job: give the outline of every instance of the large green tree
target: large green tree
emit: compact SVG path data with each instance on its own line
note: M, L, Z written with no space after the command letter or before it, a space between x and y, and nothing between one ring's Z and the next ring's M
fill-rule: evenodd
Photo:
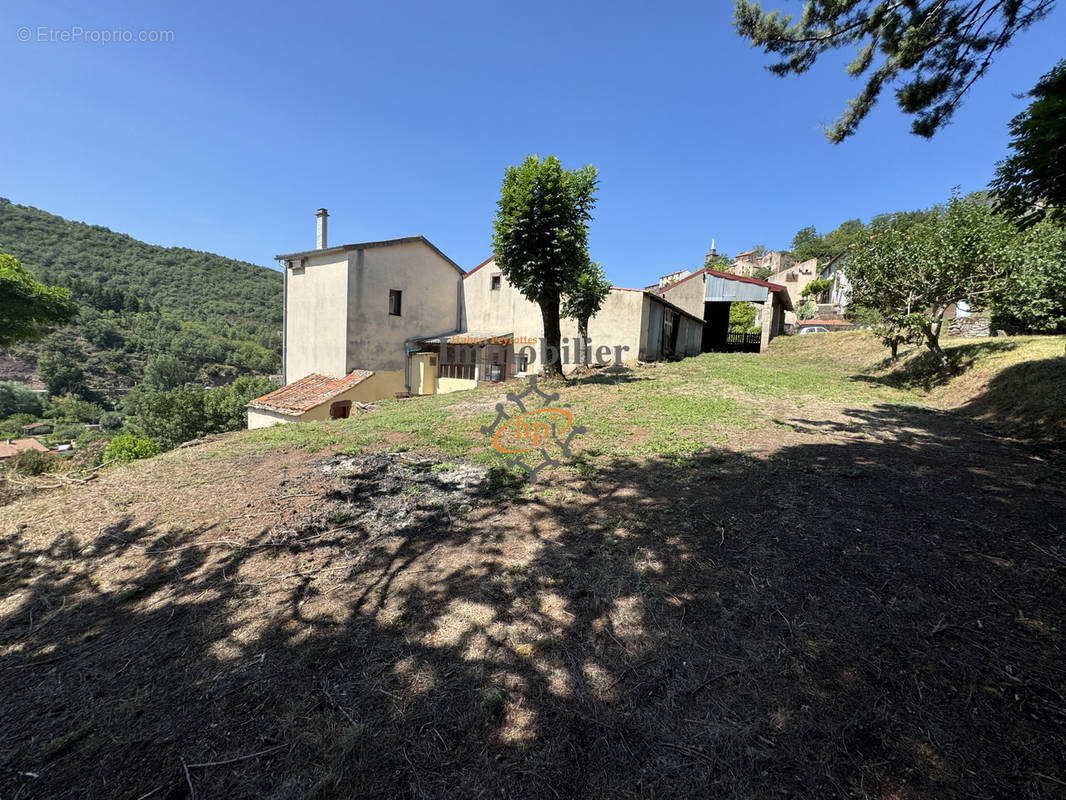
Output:
M853 77L865 76L865 86L826 133L835 144L853 134L886 88L893 87L899 109L914 116L911 132L928 138L948 122L971 86L987 72L997 54L1009 44L1013 37L1044 17L1055 3L1050 0L806 0L798 20L779 11L765 11L759 2L736 0L734 23L739 34L768 53L782 57L768 69L779 76L805 73L823 53L841 48L855 47L855 57L846 70Z
M994 318L997 324L1015 329L1051 333L1066 331L1066 228L1047 221L1029 227L1017 235L1015 244L1008 249L1015 257L1010 280L1002 285L994 298Z
M999 208L1027 226L1046 218L1058 224L1066 224L1066 60L1062 60L1027 94L1034 100L1025 110L1013 118L1009 126L1011 137L1010 156L998 164L992 187Z
M587 242L597 180L597 170L591 165L571 170L564 169L556 156L529 155L521 165L507 167L494 221L494 248L496 263L509 282L525 297L539 306L542 315L545 345L543 370L548 377L559 375L561 297L577 288L578 281L589 262Z
M588 368L589 360L589 345L588 326L590 318L599 312L611 289L611 284L601 266L598 262L589 262L579 276L575 285L567 293L563 301L562 315L577 320L579 337L581 341L581 364Z
M954 372L956 368L941 347L939 342L945 311L954 303L965 301L980 305L988 303L1002 288L1016 259L1014 230L1007 219L994 213L987 198L980 195L953 197L950 202L907 230L889 227L874 234L850 250L845 270L851 285L850 302L880 311L889 333L902 340L920 337L945 371Z
M65 324L73 320L78 311L77 305L72 301L69 289L46 285L34 279L33 275L13 256L0 253L0 346L6 346L22 340L41 338L47 331L47 327Z

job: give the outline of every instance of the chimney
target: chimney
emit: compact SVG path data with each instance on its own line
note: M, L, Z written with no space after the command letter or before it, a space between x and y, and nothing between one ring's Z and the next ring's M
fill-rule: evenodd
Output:
M316 230L316 249L325 249L328 247L327 240L327 225L328 211L324 208L319 208L316 212L317 223Z

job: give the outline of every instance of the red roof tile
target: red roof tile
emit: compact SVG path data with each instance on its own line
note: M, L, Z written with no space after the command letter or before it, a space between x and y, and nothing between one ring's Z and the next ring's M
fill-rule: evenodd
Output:
M299 415L328 401L334 397L352 388L368 378L373 376L375 372L364 370L355 370L342 378L336 379L318 374L311 374L286 386L251 401L246 407L263 409L291 415Z
M0 459L4 459L16 456L21 453L30 450L35 450L46 453L49 449L35 439L31 438L23 438L12 440L0 440Z

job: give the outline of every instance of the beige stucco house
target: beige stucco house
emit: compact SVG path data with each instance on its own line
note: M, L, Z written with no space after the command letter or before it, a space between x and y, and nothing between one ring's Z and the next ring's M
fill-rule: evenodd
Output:
M277 256L284 273L283 387L248 404L248 426L254 428L285 422L347 417L353 404L389 397L445 393L541 372L545 359L541 311L509 283L491 257L467 273L422 236L328 247L326 231L328 212L318 209L316 249ZM707 276L730 278L735 296L774 304L777 286L704 270L651 290L612 288L600 311L589 321L589 363L601 366L686 357L707 350ZM562 319L561 358L564 372L581 367L577 320ZM744 281L760 286L752 294Z
M769 276L767 282L783 285L788 293L792 306L797 307L803 300L802 293L809 283L817 279L819 274L818 258L814 258L791 265ZM785 320L789 323L793 320Z

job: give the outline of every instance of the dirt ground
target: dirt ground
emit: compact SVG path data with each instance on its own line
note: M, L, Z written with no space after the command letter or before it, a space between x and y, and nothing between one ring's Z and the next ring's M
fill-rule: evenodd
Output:
M795 413L782 406L778 424L679 464L619 459L576 473L560 469L529 488L479 466L429 453L224 455L216 442L0 510L0 799L17 798L680 798L1015 798L1066 797L1066 655L1063 647L1066 570L1066 458L1000 439L956 415L891 406L818 407Z

